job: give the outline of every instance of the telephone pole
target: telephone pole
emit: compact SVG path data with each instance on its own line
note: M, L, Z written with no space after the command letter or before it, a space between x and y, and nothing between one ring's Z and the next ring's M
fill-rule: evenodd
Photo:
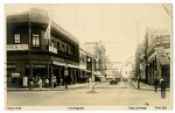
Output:
M140 51L139 38L139 25L137 21L136 24L136 31L137 35L138 49L138 59L137 63L138 67L137 66L138 70L137 74L139 75L137 75L138 83L138 89L140 89L140 81L141 77L140 72Z

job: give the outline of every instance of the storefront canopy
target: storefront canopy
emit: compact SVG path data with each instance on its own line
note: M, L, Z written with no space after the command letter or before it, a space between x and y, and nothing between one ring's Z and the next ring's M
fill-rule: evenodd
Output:
M101 72L97 71L93 73L95 74L94 75L98 76L99 77L103 77Z
M161 65L163 65L170 64L170 60L169 60L168 56L164 57L157 57L158 63L159 61Z

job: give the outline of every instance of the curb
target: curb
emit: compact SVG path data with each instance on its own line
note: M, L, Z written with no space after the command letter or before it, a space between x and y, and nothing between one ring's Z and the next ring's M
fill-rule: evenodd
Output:
M7 91L65 91L75 89L82 88L90 85L88 84L84 85L78 86L68 86L68 90L67 88L66 90L64 86L60 87L59 86L56 88L52 88L54 89L48 88L49 89L42 88L42 90L38 89L39 88L34 88L31 90L28 89L30 88L22 89L24 88L15 89L17 88L12 89L8 88L10 89L7 88Z

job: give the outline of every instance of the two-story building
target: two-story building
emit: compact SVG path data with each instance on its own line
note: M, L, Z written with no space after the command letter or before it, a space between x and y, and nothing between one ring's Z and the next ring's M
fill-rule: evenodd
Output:
M9 86L22 87L20 86L28 87L28 83L29 79L36 79L40 77L44 80L49 77L50 82L50 86L55 78L58 84L64 84L66 75L68 78L68 84L72 84L77 82L79 78L79 41L72 35L66 31L56 23L53 21L51 21L46 12L35 9L32 9L24 13L12 15L8 15L7 18L6 30L7 44L6 48L7 50L7 81ZM60 83L61 81L62 79L62 83Z

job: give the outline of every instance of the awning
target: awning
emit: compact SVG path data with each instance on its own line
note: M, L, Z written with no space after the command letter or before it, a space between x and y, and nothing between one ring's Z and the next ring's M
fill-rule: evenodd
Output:
M66 64L64 63L59 62L55 61L53 61L53 64L59 66L66 66Z
M160 62L161 66L162 65L170 64L170 60L169 60L168 56L164 57L157 57L157 61Z
M78 65L68 64L67 66L71 68L75 68L79 69L79 66Z
M48 66L44 64L35 64L31 67L36 68L46 68ZM26 68L29 68L30 65L29 66L27 63Z
M93 73L95 74L93 75L96 75L98 77L103 77L101 72L97 71Z
M16 68L16 64L7 64L7 69L12 69Z
M111 75L108 75L109 76L105 77L111 79L115 77Z
M89 70L84 70L88 73L91 73L91 71Z
M20 77L20 73L11 73L11 77Z

